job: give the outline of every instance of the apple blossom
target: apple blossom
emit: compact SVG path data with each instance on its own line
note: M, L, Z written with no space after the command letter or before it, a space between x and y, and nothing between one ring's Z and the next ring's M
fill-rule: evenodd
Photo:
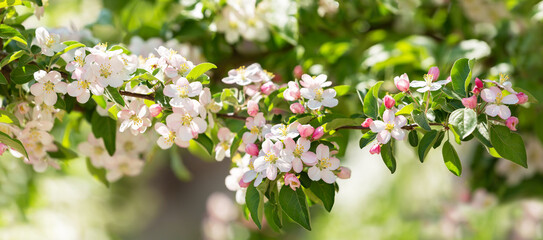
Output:
M321 138L324 134L324 128L322 126L318 126L313 133L312 138L313 140L317 140Z
M304 73L302 66L298 65L296 65L293 71L293 74L296 79L300 79L301 77Z
M201 106L200 112L203 118L208 118L208 122L209 126L215 125L214 124L214 119L212 113L216 113L221 110L222 104L223 103L218 103L213 100L211 94L210 89L206 87L201 92L199 97L199 101Z
M298 136L299 136L299 134L297 128L300 124L298 122L294 122L288 125L281 124L277 124L271 127L270 132L272 132L268 135L265 137L273 140L284 140L287 138L294 138Z
M263 139L265 135L269 133L270 129L270 125L266 124L266 120L263 115L263 113L259 112L254 118L252 117L247 118L246 123L246 127L249 131L244 133L242 137L244 143L246 144L250 143L254 143L257 139L261 141Z
M377 143L375 144L371 147L369 151L371 155L372 154L380 154L381 150L381 144Z
M462 103L466 108L475 109L477 106L477 96L475 95L472 96L467 98L463 98L461 99Z
M230 146L232 143L234 136L234 135L228 128L224 127L221 127L218 132L218 136L219 142L215 148L215 158L217 161L221 161L226 157L230 158Z
M301 137L304 138L312 137L312 135L315 129L310 125L309 124L303 125L302 126L301 124L297 126L297 129Z
M260 87L261 91L264 95L268 95L272 93L273 91L277 90L278 86L274 83L272 82L269 82L265 83Z
M259 110L259 108L258 101L253 100L249 100L247 103L247 113L251 116L253 117L257 115Z
M291 173L287 173L286 175L285 173L284 179L285 185L290 186L293 191L297 191L295 190L301 186L299 179L295 175Z
M225 6L221 13L215 22L219 32L225 32L226 41L231 44L237 42L242 31L244 31L246 27L241 15L236 10L236 9L230 6Z
M503 89L507 90L509 93L516 94L517 92L512 88L512 84L509 80L509 77L505 74L500 74L499 77L499 81L488 80L488 79L482 81L492 83Z
M254 164L255 171L260 172L265 172L266 177L271 180L275 180L277 174L277 170L284 172L288 172L292 167L291 163L288 160L281 157L281 152L283 148L282 142L277 142L274 144L271 140L266 139L263 143L258 157L255 159Z
M8 151L8 146L6 144L2 143L0 143L0 156L2 156L7 149Z
M162 149L170 149L173 144L174 143L180 147L185 148L189 147L189 141L183 141L179 138L176 137L176 133L169 128L168 127L168 126L160 122L155 124L155 128L156 132L161 136L156 141L158 146Z
M97 83L92 81L92 79L87 78L88 74L83 70L82 71L73 73L72 78L76 79L76 81L72 82L67 85L67 91L70 96L75 97L79 103L85 103L89 100L91 91L95 95L102 95L104 91L104 87L101 86Z
M451 81L448 79L446 80L442 80L434 82L434 76L430 74L426 74L425 76L424 74L424 81L412 81L410 84L411 87L418 88L417 91L422 93L430 91L435 91L441 89L442 86L445 85Z
M38 27L35 32L35 36L36 44L41 48L41 52L42 54L50 57L54 55L55 52L59 52L63 50L66 46L60 43L60 37L58 34L50 33L44 28L42 27Z
M34 78L37 82L30 87L30 90L33 95L39 98L42 98L44 103L52 107L57 101L57 93L66 94L66 83L61 81L62 79L60 73L56 71L47 72L43 70L40 70L34 73Z
M153 105L149 106L149 112L151 117L157 117L162 111L162 106L159 104L151 104Z
M327 80L327 75L323 74L321 74L315 77L313 77L307 74L303 74L301 78L300 84L305 88L321 88L328 87L332 85L332 82L328 81Z
M396 102L395 103L394 97L393 99L390 95L386 95L383 99L384 104L387 109L390 109L394 107Z
M313 166L308 169L308 175L311 180L316 181L321 179L325 182L330 184L334 183L337 177L332 171L337 169L340 163L338 159L334 157L330 156L329 147L323 144L319 144L316 150L316 157L317 163Z
M292 104L291 104L289 108L290 108L291 112L295 114L301 114L305 112L305 109L303 105L297 102Z
M132 134L125 132L117 132L116 137L116 151L114 157L118 155L127 155L134 158L139 158L139 155L147 151L150 146L148 142L147 138L135 138Z
M339 168L340 172L338 173L337 174L338 178L343 179L349 179L351 176L351 169L342 166L342 167Z
M525 93L521 92L517 93L516 95L519 100L517 104L523 104L527 102L529 98Z
M402 92L406 92L409 91L410 84L408 75L405 73L400 76L396 76L394 79L395 86L396 86L398 90Z
M253 143L250 143L246 145L245 152L250 155L253 156L258 156L259 152L258 146L257 145Z
M92 164L96 167L103 167L111 158L108 153L105 147L102 139L97 139L91 132L87 138L87 142L83 142L78 145L78 149L81 153L89 158Z
M175 84L169 84L164 87L164 95L173 98L169 102L172 107L183 107L189 99L190 97L194 97L199 95L202 90L202 86L201 82L196 81L191 83L184 77L179 77L175 82Z
M97 82L100 86L104 88L110 86L115 88L119 87L123 84L124 80L127 80L131 78L129 74L126 70L123 62L119 55L123 50L109 51L103 51L100 49L95 49L89 48L90 54L86 57L85 61L90 63L87 69L88 77L91 82Z
M487 89L482 90L481 95L482 99L490 104L486 106L485 111L486 114L493 117L499 115L499 117L505 120L509 118L511 115L510 109L503 104L516 104L519 100L515 94L511 94L504 96L501 90L498 87L494 86Z
M126 129L130 128L132 134L137 135L146 131L147 127L150 127L152 124L149 118L149 111L147 106L143 102L138 100L134 100L128 105L128 109L124 109L118 112L117 115L120 120L122 120L119 130L120 132L124 132Z
M292 81L291 81L289 82L288 83L288 87L283 93L283 97L288 101L295 101L301 98L300 88L296 82Z
M250 184L250 182L247 183L242 180L244 179L240 179L239 184L240 187L243 188L247 188Z
M197 137L198 134L205 132L207 128L207 124L205 120L200 117L197 111L199 107L199 103L194 100L190 101L187 101L187 106L182 108L173 107L173 113L166 117L166 122L169 128L175 131L178 138L183 141L188 141L192 139Z
M253 64L252 64L246 68L243 66L237 69L233 69L228 72L228 77L223 78L222 81L223 82L227 84L236 84L241 86L245 86L250 84L254 82L259 82L263 80L256 74L262 70L262 69L260 65L256 63L255 63Z
M403 140L407 132L401 128L407 124L407 119L403 115L395 116L395 110L386 109L383 114L383 121L377 120L373 121L370 125L371 131L377 133L377 139L379 143L384 144L388 143L391 137L391 136L398 140Z
M440 72L438 67L434 66L435 67L431 67L428 72L428 76L429 76L433 77L432 81L436 81L438 79Z
M302 171L303 167L303 163L309 166L313 166L316 162L316 158L314 156L312 152L308 152L311 144L311 142L306 138L300 137L295 143L292 138L288 138L284 140L285 147L281 153L281 157L287 161L287 162L291 162L294 171L298 173Z
M123 176L135 176L140 174L142 170L144 165L144 161L124 154L115 154L111 159L106 165L107 172L106 175L106 179L111 182L115 182Z
M512 131L517 131L516 126L517 125L519 121L517 117L512 116L510 117L506 120L506 126Z
M371 118L366 118L362 124L361 125L362 127L369 128L373 121L373 119Z

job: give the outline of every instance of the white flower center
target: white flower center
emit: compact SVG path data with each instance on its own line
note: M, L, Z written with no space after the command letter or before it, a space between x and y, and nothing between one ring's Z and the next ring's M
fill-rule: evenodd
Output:
M44 91L47 92L53 92L54 90L55 85L50 81L49 81L45 83L44 84Z
M297 144L295 149L293 153L294 156L298 158L301 158L301 156L304 152L304 148L301 144Z
M388 123L387 125L386 123L385 130L390 131L394 129L394 124Z
M323 93L323 89L321 88L319 88L315 90L315 100L321 102L323 98L322 97Z
M276 155L270 152L268 152L265 157L265 161L269 162L271 164L275 164L277 160L278 159Z
M112 73L111 69L111 65L109 64L101 64L100 67L100 76L106 78L108 78Z
M188 114L186 114L182 117L181 122L183 126L189 126L192 121L193 117Z
M321 170L331 167L331 163L329 157L324 157L326 158L319 159L318 163L315 165Z

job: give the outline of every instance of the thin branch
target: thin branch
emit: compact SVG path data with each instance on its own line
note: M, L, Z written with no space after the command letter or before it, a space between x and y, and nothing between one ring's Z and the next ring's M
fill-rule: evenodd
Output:
M216 115L217 117L233 119L245 121L246 119L246 117L241 116L233 114L225 114L217 113Z
M118 92L122 95L132 97L138 98L145 99L149 100L154 101L155 99L153 94L141 94L137 93L129 92L122 90L121 90Z
M355 126L343 126L336 129L335 130L345 129L349 129L364 130L370 129L369 127ZM407 130L414 130L414 129L419 126L416 124L408 124L410 125L403 126L402 129ZM441 126L446 127L444 124L438 123L429 123L429 125L434 126Z

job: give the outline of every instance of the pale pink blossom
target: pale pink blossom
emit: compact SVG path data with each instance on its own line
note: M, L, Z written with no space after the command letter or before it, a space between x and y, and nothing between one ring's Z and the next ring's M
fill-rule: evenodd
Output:
M252 64L246 68L243 66L237 69L233 69L228 72L228 77L223 78L222 81L227 84L236 84L241 86L245 86L250 84L253 83L262 81L261 77L257 74L263 70L259 64L255 63L253 64Z
M487 89L482 90L481 95L482 99L488 103L485 109L485 113L490 116L494 117L498 115L501 118L505 120L509 118L511 115L510 109L504 104L516 104L519 100L515 94L511 94L504 96L501 90L498 87L494 86Z
M149 108L150 116L153 117L157 117L162 111L162 106L159 104L152 104Z
M186 107L181 108L173 107L173 113L166 117L166 123L170 129L176 132L176 136L183 141L188 141L196 137L200 134L205 132L207 128L207 123L204 119L200 117L198 110L200 106L198 101L193 100L191 101L187 101Z
M265 137L274 140L284 140L287 138L294 138L298 136L299 136L299 134L297 128L300 124L298 122L294 122L288 125L280 124L278 124L274 125L270 130L270 134Z
M124 176L135 176L140 174L142 170L144 165L144 161L124 154L115 154L111 159L106 166L107 171L106 178L109 182L114 182Z
M286 173L284 177L284 181L286 186L290 186L293 191L297 191L295 190L301 186L299 179L295 175L291 173Z
M349 179L351 176L351 169L347 168L349 167L343 167L343 166L339 168L340 172L338 173L337 174L338 178L343 179Z
M87 76L89 82L94 82L98 83L101 87L105 88L109 86L117 88L121 86L125 80L130 80L130 72L126 69L123 61L121 57L122 50L110 51L106 51L101 48L89 48L90 54L86 56L85 61L89 64L86 68L86 72Z
M281 157L281 151L283 148L283 144L279 141L275 143L268 139L267 139L262 143L262 148L259 154L259 157L256 158L254 162L254 167L255 171L260 172L265 172L266 177L271 180L275 180L278 170L282 172L288 172L292 168L291 163L287 160Z
M405 73L400 76L396 76L394 79L394 82L398 90L402 92L406 92L409 91L410 84L408 75Z
M302 126L301 124L297 126L297 129L301 137L304 138L312 137L312 135L315 129L310 125L309 124L303 125Z
M394 97L393 99L390 95L386 95L383 99L384 104L387 109L390 109L394 107L396 102L395 103Z
M377 143L375 144L371 147L369 151L371 155L372 154L380 154L381 150L381 144Z
M287 162L291 162L294 171L298 173L303 170L303 164L306 164L307 166L311 166L315 165L316 161L315 154L311 152L308 152L310 147L311 143L307 138L299 138L296 143L292 138L288 138L284 140L285 148L282 150L281 155Z
M50 33L44 28L42 27L38 27L35 32L35 37L36 43L41 49L41 54L51 57L56 53L54 52L59 52L63 50L66 46L60 43L60 37L58 34Z
M247 113L251 116L253 117L257 115L259 111L259 108L258 101L253 100L249 100L247 103Z
M47 73L45 70L40 70L34 73L34 77L37 82L30 87L30 90L33 95L39 98L42 98L44 103L52 107L57 101L57 93L66 94L66 83L61 81L62 79L60 73L56 71L51 71Z
M218 132L217 136L219 140L219 142L215 148L215 158L217 161L221 161L226 157L230 158L230 146L232 143L234 136L234 135L229 129L225 127L221 127Z
M334 183L337 177L332 171L338 169L340 162L337 158L330 156L330 152L328 146L324 145L325 144L320 144L316 150L316 155L317 163L313 166L308 169L308 175L311 180L316 181L321 179L325 182L330 184Z
M264 136L270 132L270 125L266 124L266 120L263 115L263 113L259 112L254 118L252 117L248 117L246 121L246 127L249 131L244 133L242 137L244 143L246 144L250 143L254 143L257 139L261 141L264 137Z
M190 83L185 77L179 77L175 82L175 84L169 84L164 87L164 95L173 98L169 102L172 107L182 107L186 104L190 97L194 97L199 95L202 90L202 86L201 82L196 81Z
M295 101L301 98L300 88L296 82L292 81L291 81L289 82L288 83L288 87L283 93L283 97L288 101Z
M317 140L321 138L324 134L324 128L322 126L318 126L313 133L312 138L313 140Z
M278 87L275 83L271 82L265 82L260 88L261 92L265 95L268 95L275 91Z
M395 116L395 110L386 109L383 114L383 121L377 120L373 121L370 125L370 129L377 134L377 139L379 143L384 144L388 143L391 137L391 136L398 140L403 140L407 132L401 128L407 124L407 120L403 115Z
M126 129L130 128L132 134L137 135L146 131L147 127L151 127L151 122L149 118L149 111L147 106L143 102L138 100L135 100L129 103L128 109L124 109L118 112L117 116L118 116L119 120L122 120L119 130L120 132L124 132Z
M362 124L361 125L362 127L369 128L371 124L373 121L373 119L371 118L366 118Z
M179 138L176 137L176 132L172 130L166 125L160 122L155 124L155 128L156 132L161 136L157 139L157 145L162 149L168 149L172 147L173 143L174 143L180 147L185 148L189 147L189 141L183 141Z
M108 153L105 147L102 139L97 139L91 132L88 137L86 142L83 142L78 145L78 149L81 153L89 158L92 164L96 167L103 167L111 158Z
M472 96L467 98L462 98L462 103L466 108L475 109L477 106L477 96L475 95Z
M505 74L500 74L499 77L499 81L488 80L488 79L482 81L492 83L501 88L506 90L510 93L514 94L518 93L512 88L512 84L509 80L509 77Z
M513 117L509 117L506 121L506 126L512 131L517 131L516 126L518 124L519 120L517 117L511 116Z
M517 104L523 104L527 102L529 98L528 97L525 93L521 92L517 93L516 95L519 100Z
M313 77L307 74L303 74L301 78L300 84L305 88L321 88L328 87L332 85L332 82L328 81L327 80L327 75L321 74L315 77Z
M303 105L297 102L292 104L291 103L290 108L291 112L295 114L301 114L305 112L305 109Z

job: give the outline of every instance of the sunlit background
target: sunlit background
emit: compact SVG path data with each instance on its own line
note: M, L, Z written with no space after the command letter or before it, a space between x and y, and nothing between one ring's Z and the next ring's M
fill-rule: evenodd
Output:
M340 189L332 212L328 213L320 206L311 207L313 231L307 231L294 223L287 223L282 233L278 233L265 226L260 230L244 216L241 209L235 202L235 193L228 191L224 182L231 164L229 158L219 163L195 147L179 150L179 155L150 149L146 157L147 163L142 174L135 177L126 177L108 187L90 175L84 158L61 163L62 171L51 169L39 175L20 160L4 156L0 160L0 239L339 239L543 239L543 204L535 197L543 195L543 178L539 173L543 168L543 131L538 121L543 115L541 106L533 104L517 113L522 122L519 126L527 146L530 169L523 169L507 162L490 157L475 141L456 146L464 167L463 177L456 177L448 171L443 162L440 149L433 149L424 164L419 162L412 148L398 144L398 170L392 176L379 156L372 155L357 146L362 133L352 132L341 164L352 169L352 177L348 180L338 180ZM349 84L362 88L380 80L388 81L387 89L393 91L392 78L406 71L417 80L430 66L440 66L444 75L457 57L479 58L476 73L484 78L507 72L516 84L542 99L543 33L543 2L532 1L442 0L317 1L301 0L289 5L298 20L291 36L278 37L274 32L267 43L256 43L241 39L236 43L227 42L211 19L213 15L199 9L217 5L219 1L117 0L50 0L41 19L31 16L23 24L29 28L45 26L67 38L89 43L123 43L134 53L146 55L162 43L176 49L193 62L211 61L219 66L211 79L217 83L229 69L255 62L281 76L284 82L292 78L292 69L300 63L309 74L327 73L335 84ZM355 112L360 107L357 96L343 106L345 112ZM33 11L21 6L20 11ZM292 1L278 1L277 5Z

